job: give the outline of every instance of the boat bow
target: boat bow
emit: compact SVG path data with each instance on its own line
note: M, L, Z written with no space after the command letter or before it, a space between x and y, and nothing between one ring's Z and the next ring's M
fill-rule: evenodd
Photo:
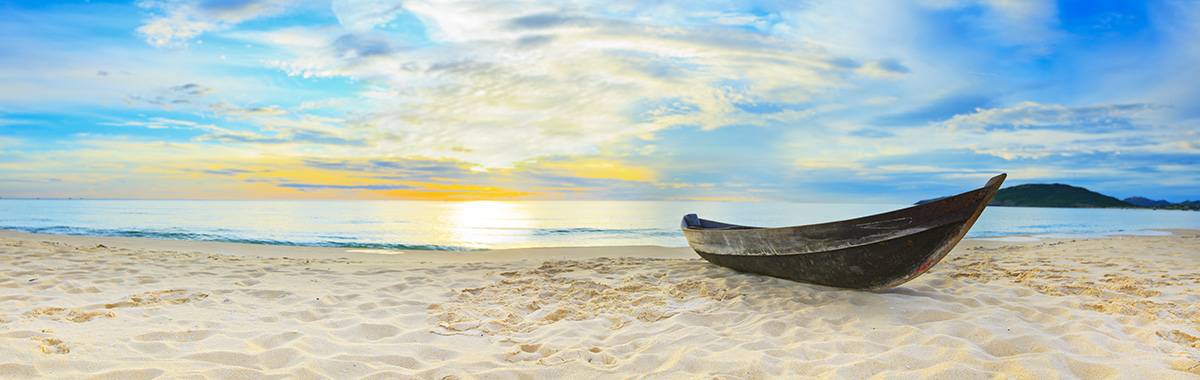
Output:
M938 262L959 242L982 213L1007 176L1002 174L994 177L982 188L896 211L847 220L811 225L776 228L749 227L707 220L691 214L684 217L681 226L690 246L702 257L711 262L734 269L804 282L840 287L871 290L893 287L915 278Z

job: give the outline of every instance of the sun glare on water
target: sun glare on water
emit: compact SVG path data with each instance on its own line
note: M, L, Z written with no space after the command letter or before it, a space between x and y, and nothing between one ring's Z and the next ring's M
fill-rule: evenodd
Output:
M493 248L501 245L506 246L520 245L523 241L531 241L533 221L529 213L518 205L510 202L490 201L473 201L467 202L447 204L448 209L441 221L444 227L445 239L472 248Z

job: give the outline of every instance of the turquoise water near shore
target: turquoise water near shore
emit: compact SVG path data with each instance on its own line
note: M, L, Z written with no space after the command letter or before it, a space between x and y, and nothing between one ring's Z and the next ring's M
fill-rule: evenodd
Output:
M0 199L0 228L37 233L256 243L262 244L390 249L459 250L534 247L640 245L687 246L678 225L683 214L696 213L705 218L740 224L773 227L817 223L845 219L903 208L910 205L866 204L825 204L762 202L620 201L472 202L365 201L220 201L198 200L52 200ZM1028 234L1108 233L1173 228L1200 229L1200 212L1154 210L1026 208L988 207L967 237L986 237Z

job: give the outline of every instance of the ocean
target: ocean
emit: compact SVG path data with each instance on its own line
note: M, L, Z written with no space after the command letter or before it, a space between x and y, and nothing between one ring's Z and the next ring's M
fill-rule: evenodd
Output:
M695 212L704 218L745 225L775 227L828 222L899 209L910 205L868 204L823 204L768 202L619 201L445 202L399 201L66 200L0 199L0 229L39 233L232 242L264 244L402 250L467 250L536 247L645 245L676 247L688 246L679 227L681 216ZM967 237L1002 237L1021 234L1047 235L1125 233L1144 234L1146 230L1173 228L1200 229L1200 212L1154 210L1024 208L990 207L985 211Z

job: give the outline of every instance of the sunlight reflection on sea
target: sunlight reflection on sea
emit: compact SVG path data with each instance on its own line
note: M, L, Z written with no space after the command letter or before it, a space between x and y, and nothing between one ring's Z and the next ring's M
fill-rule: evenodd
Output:
M329 246L379 250L425 249L456 250L532 247L637 245L687 246L678 225L683 214L696 213L704 218L745 225L776 227L819 223L863 216L908 207L904 205L870 204L825 204L762 202L624 201L467 202L363 201L206 201L184 200L24 200L0 199L0 228L43 233L135 237L289 245ZM1025 208L988 207L967 237L990 237L1023 234L1050 236L1057 234L1097 234L1171 228L1200 229L1200 212L1147 210Z

